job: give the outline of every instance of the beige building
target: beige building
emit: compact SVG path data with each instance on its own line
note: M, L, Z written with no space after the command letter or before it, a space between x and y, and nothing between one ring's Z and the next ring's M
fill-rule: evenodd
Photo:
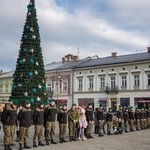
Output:
M103 58L94 57L88 60L81 64L75 66L73 70L74 72L74 102L79 103L79 105L86 106L89 102L94 104L95 108L103 105L107 109L112 106L113 111L117 111L116 110L120 104L124 107L132 106L135 107L150 107L150 48L148 48L148 52L121 56L117 56L117 53L112 53L112 56Z
M11 93L12 83L13 78L12 78L14 71L9 71L11 72L2 73L1 71L0 80L0 102L3 103L8 102L9 98Z

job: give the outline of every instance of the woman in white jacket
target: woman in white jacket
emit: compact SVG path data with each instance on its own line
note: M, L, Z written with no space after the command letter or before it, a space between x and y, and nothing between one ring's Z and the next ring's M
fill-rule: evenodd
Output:
M83 108L79 116L79 126L80 130L78 140L84 140L82 141L86 140L84 133L84 131L88 124L87 123L85 114L85 110Z

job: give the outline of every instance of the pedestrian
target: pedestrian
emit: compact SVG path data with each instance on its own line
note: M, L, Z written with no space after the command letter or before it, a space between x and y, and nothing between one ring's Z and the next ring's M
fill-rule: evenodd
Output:
M11 146L13 142L14 131L16 123L17 117L17 103L14 101L7 105L6 106L4 109L2 113L1 120L3 124L4 138L4 150L12 150Z
M43 107L44 109L44 104L43 102L39 102L38 107L34 110L33 115L34 129L33 145L33 147L41 146L45 146L44 142L43 144L42 141L41 142L43 134L44 122L44 111ZM38 144L37 146L37 142L38 140Z
M76 110L76 106L78 106L74 103L73 103L71 108L69 109L67 113L68 115L68 121L69 135L69 142L76 141L77 141L77 138L76 135L77 137L76 132L76 126L78 122L78 118L79 120L78 115L78 111Z
M88 124L86 118L85 114L85 110L83 109L82 109L80 114L79 117L79 133L78 140L84 140L82 141L86 140L86 138L84 134L84 130L86 129Z
M136 130L139 131L140 131L140 121L141 117L140 119L141 115L140 117L140 111L137 107L135 111L135 116L136 126Z
M57 143L54 138L55 132L55 124L56 116L58 112L57 107L56 109L56 105L54 101L51 101L49 105L45 111L44 117L46 118L44 118L46 121L46 133L47 131L46 135L47 133L46 138L46 145L49 145L49 139L51 140L51 144L57 144Z
M98 134L99 132L99 123L97 119L97 113L99 110L98 106L96 109L95 107L94 116L94 134Z
M30 106L31 108L31 105L29 101L27 99L24 103L24 104L23 108L19 111L18 115L19 127L19 150L22 150L23 148L27 149L31 149L31 147L27 144L29 136L29 128L31 127L32 123L32 112ZM24 148L23 146L24 143Z
M129 119L128 108L125 108L124 113L123 111L124 115L123 113L124 119L124 127L125 133L128 133L129 131L128 132L129 128Z
M91 132L93 127L94 117L93 107L92 103L89 103L87 108L86 109L85 113L88 124L87 128L86 129L86 136L89 140L89 138L93 138L93 135L92 137Z
M67 125L67 107L65 103L64 106L63 104L59 111L57 116L57 120L59 123L59 135L60 143L67 142L67 140L65 140L65 137Z
M112 131L111 133L112 129L112 125L113 119L112 109L110 107L106 115L107 131L107 135L112 135Z
M103 107L101 106L97 111L97 120L99 125L99 129L98 136L100 137L104 136L103 126L104 124L104 116ZM102 132L103 130L103 134Z
M129 109L128 114L129 112L129 120L130 132L136 131L134 129L134 120L135 118L134 113L132 105Z

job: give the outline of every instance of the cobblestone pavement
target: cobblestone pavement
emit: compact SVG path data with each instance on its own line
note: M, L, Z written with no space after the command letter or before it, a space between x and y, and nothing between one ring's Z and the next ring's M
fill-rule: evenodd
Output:
M112 135L110 136L106 135L103 137L99 137L93 133L94 139L89 139L85 141L70 142L61 144L53 145L52 144L48 146L40 147L36 148L32 148L32 150L49 150L47 149L54 150L67 150L65 149L72 150L150 150L150 129L146 129L148 130L144 130L128 133L124 133L121 135ZM3 133L1 130L0 135L0 150L3 150ZM31 134L29 141L30 143L28 144L32 145L32 140L33 130L33 126L30 131L30 136ZM18 143L16 143L16 146L13 146L13 150L18 150ZM56 138L58 141L58 133L57 131Z

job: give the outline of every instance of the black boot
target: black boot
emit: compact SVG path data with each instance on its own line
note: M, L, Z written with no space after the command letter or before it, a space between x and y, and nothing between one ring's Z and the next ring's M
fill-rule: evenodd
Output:
M92 137L90 133L89 135L89 138L93 138L93 135Z
M52 139L51 142L51 144L57 144L57 142Z
M45 146L45 144L40 141L39 140L38 146Z
M11 145L8 145L8 150L12 150Z
M62 141L66 143L68 141L64 139L65 138L63 136Z
M9 150L9 149L8 145L4 145L4 150Z
M61 137L60 138L60 143L63 143L63 141Z
M69 136L69 142L72 142L72 136Z
M23 150L23 148L22 143L19 143L19 150Z
M27 149L31 149L31 147L26 144L28 143L24 143L24 148Z
M46 141L46 145L50 145L49 142L48 138Z
M36 142L34 141L33 143L33 147L36 148L37 146Z

